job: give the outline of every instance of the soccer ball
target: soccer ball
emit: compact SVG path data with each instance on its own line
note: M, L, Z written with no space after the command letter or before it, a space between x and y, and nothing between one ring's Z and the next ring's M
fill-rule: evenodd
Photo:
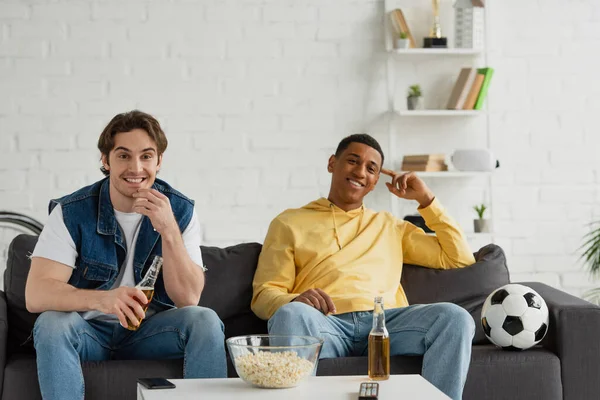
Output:
M483 306L481 316L481 322L485 335L492 343L505 349L522 350L532 347L543 339L548 329L549 317L548 307L542 297L534 290L526 286L518 284L508 284L497 289L488 296Z

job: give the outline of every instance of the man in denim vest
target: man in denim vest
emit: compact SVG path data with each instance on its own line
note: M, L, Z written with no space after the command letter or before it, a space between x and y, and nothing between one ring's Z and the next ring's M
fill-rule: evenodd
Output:
M41 393L44 399L82 399L85 393L81 362L115 359L149 359L184 358L184 378L226 377L223 325L214 311L197 306L204 286L204 276L200 245L201 234L193 202L163 181L156 179L168 143L157 119L138 110L114 116L97 141L102 155L102 170L106 178L50 203L50 216L34 250L26 288L26 304L29 312L42 313L35 323L33 334ZM156 255L164 257L164 264L155 286L154 296L145 313L143 308L148 302L143 292L136 287ZM128 322L133 323L138 330L127 330Z

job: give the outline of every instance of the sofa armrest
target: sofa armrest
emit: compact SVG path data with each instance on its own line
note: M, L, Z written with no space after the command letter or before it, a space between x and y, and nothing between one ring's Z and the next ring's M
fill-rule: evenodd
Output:
M542 341L542 345L557 354L560 358L563 389L563 396L564 400L587 399L596 398L600 392L600 346L600 307L539 282L526 282L522 284L530 287L539 293L544 299L549 309L549 328L546 338Z
M8 320L7 307L6 296L4 291L0 291L0 395L3 391L4 373L7 360L7 353L8 331Z

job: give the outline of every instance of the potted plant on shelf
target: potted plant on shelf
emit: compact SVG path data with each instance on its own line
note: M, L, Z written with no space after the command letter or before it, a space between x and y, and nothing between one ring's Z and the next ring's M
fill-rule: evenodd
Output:
M477 205L473 207L477 214L479 218L474 220L474 229L475 233L487 233L491 232L491 221L488 219L484 219L484 214L487 209L484 203L480 205Z
M584 236L584 243L579 250L584 250L580 258L583 260L584 264L589 270L591 276L596 277L600 276L600 227L597 222L596 225L592 230ZM591 289L582 294L582 298L596 305L600 305L600 287Z
M416 84L410 86L407 99L407 106L408 110L420 110L424 108L423 103L422 91L421 90L420 85Z
M410 41L406 32L401 32L398 39L396 39L396 48L399 49L408 49L410 46Z

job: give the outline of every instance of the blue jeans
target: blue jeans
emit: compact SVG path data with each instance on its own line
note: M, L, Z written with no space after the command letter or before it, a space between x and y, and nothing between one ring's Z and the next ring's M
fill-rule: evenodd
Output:
M449 303L439 303L427 305L414 305L403 308L385 310L386 325L390 338L390 355L423 355L422 376L453 399L461 399L470 363L472 340L475 330L474 321L468 312L459 306ZM368 352L368 336L372 326L372 311L346 313L333 316L326 316L314 308L303 303L291 302L281 307L268 321L269 334L306 335L322 338L324 342L320 358L329 358L355 356L366 356Z
M190 306L160 312L143 321L138 331L129 331L117 323L83 319L78 312L66 312L46 311L39 316L33 330L37 361L38 376L42 397L46 399L57 399L64 400L84 398L84 382L81 365L81 361L98 361L116 359L184 359L183 374L185 378L217 378L226 377L227 371L224 343L223 323L212 309L196 306Z

